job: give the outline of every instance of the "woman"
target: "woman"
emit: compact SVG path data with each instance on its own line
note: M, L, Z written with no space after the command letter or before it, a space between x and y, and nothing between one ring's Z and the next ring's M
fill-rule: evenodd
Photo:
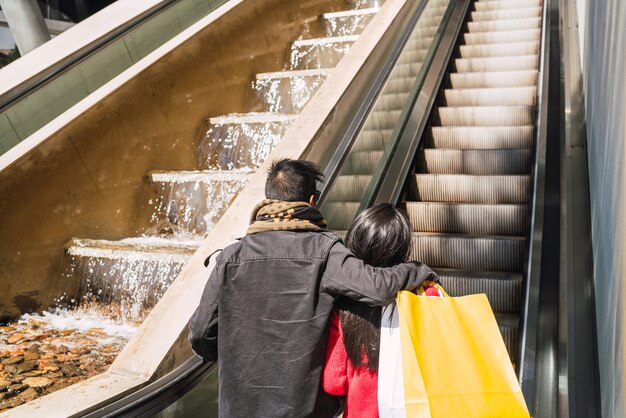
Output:
M329 394L346 397L345 408L343 418L378 418L377 388L381 313L381 307L371 307L346 298L340 298L331 316L329 340L322 383L324 390ZM346 245L358 258L375 267L389 267L407 260L411 245L411 227L406 214L390 204L382 204L363 211L350 226L345 239Z

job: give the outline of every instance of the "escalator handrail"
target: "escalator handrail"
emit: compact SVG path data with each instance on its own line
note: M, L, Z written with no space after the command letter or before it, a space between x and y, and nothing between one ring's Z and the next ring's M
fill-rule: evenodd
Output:
M378 167L368 187L368 191L359 208L359 212L373 205L390 202L396 204L400 199L405 181L414 164L414 159L417 149L421 146L431 110L434 104L450 58L456 46L456 41L465 20L465 16L470 6L471 0L458 0L451 11L450 19L440 39L438 47L435 51L430 65L426 69L421 81L417 80L401 114L404 118L400 120L393 132L388 150L388 157Z
M178 0L162 0L164 1L148 9L122 24L103 36L72 53L60 61L48 67L31 78L8 90L0 94L0 113L5 111L30 94L42 86L51 82L69 69L93 54L132 31L173 5Z
M543 212L545 193L545 171L548 128L548 98L550 69L549 65L550 59L551 26L550 19L551 0L544 0L542 14L542 31L539 54L540 58L538 83L536 96L537 110L535 122L535 145L533 154L534 162L531 175L533 196L527 246L527 257L525 273L525 286L523 298L523 311L524 325L520 332L519 371L519 379L522 391L528 407L532 411L534 405L537 350L537 335L539 324L539 317L538 313L542 250Z

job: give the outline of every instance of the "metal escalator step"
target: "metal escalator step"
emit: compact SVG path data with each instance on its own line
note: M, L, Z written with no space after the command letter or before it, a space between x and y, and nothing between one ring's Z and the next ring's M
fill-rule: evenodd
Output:
M532 147L533 141L533 126L529 125L525 126L503 127L432 127L430 131L431 135L427 138L426 145L433 148L452 149L489 149L508 148L513 149L528 148Z
M390 111L374 111L369 114L363 126L363 130L369 130L373 129L377 130L384 129L393 129L397 122L399 118L401 111L399 110L394 110Z
M496 314L495 316L506 347L512 362L515 363L517 360L518 351L519 343L518 345L520 319L518 315L504 314Z
M360 202L324 202L321 208L322 213L328 224L328 229L335 231L343 231L343 235L338 233L342 238L345 237L345 233L351 224L360 205Z
M431 174L460 174L483 175L503 175L528 174L530 171L531 149L525 149L468 150L440 149L424 149L418 153L417 167L419 172Z
M530 175L490 176L423 174L416 174L411 185L412 196L419 201L459 203L512 204L522 204L528 202L530 189Z
M536 102L536 87L487 88L447 89L443 92L447 105L451 107L458 106L533 106Z
M412 87L415 82L415 77L405 77L403 78L390 78L384 86L383 90L384 94L399 93L408 93Z
M420 25L418 21L418 26L415 27L411 35L411 39L429 39L433 37L436 33L438 29L439 24L434 24L429 26L422 24Z
M479 271L519 271L523 269L525 249L525 238L512 236L490 236L486 237L465 235L425 233L413 233L413 238L410 259L419 261L433 268L448 268Z
M473 22L488 21L492 21L515 20L529 18L536 18L540 17L542 11L541 7L528 7L530 8L498 9L482 11L475 11L471 12L471 19Z
M471 21L467 23L469 32L473 33L478 32L484 32L507 31L513 30L536 29L541 27L541 17L533 17L531 18L525 18L501 20L481 21Z
M526 231L528 222L528 206L523 204L470 204L403 201L403 206L409 217L413 230L417 232L432 232L453 233L477 235L524 235Z
M359 152L353 152L350 154L346 163L342 169L342 174L348 174L365 175L367 174L372 175L379 163L383 155L383 151L361 151Z
M326 202L345 202L349 201L356 202L360 202L371 179L372 175L341 175L336 178L326 198Z
M513 42L506 44L484 44L462 45L459 46L459 53L461 58L499 57L511 57L527 55L533 55L539 52L539 42Z
M424 59L428 50L427 46L426 48L411 50L404 50L399 58L398 57L397 64L403 65L402 64L412 63L420 65ZM390 76L391 77L395 76L393 70Z
M492 107L438 107L437 112L441 126L491 126L495 127L502 126L516 126L531 125L534 120L534 107L530 106L496 106Z
M489 32L467 33L463 34L463 39L466 45L477 44L509 43L525 42L529 41L536 42L540 42L541 30L539 29L526 29L522 30L515 30L495 32Z
M352 152L359 151L370 151L383 150L392 132L392 129L364 129L359 133L351 150Z
M402 63L398 63L394 68L392 74L393 78L398 77L404 78L405 77L410 77L415 78L420 70L421 64L421 59L416 62Z
M432 37L428 37L424 38L415 37L409 39L406 43L405 50L416 51L427 51L430 46L431 46L432 42Z
M483 293L487 295L493 311L499 313L515 314L519 313L521 300L523 276L521 273L468 271L451 269L434 269L440 278L441 284L447 293L453 297Z
M538 71L530 70L522 71L485 72L473 72L453 73L449 74L451 86L455 89L490 88L515 87L520 87L537 86Z
M403 107L408 96L408 93L391 93L382 95L377 98L373 107L373 111L401 111Z
M429 3L426 7L422 15L423 16L436 17L440 17L444 14L448 7L447 3L443 2L439 2L433 3Z
M504 0L500 1L495 1L483 2L479 1L474 3L475 10L479 11L498 10L507 9L532 8L541 6L541 0Z
M524 55L526 56L504 57L478 58L459 58L454 60L455 68L457 72L474 72L491 71L489 72L506 71L537 70L538 66L538 55Z

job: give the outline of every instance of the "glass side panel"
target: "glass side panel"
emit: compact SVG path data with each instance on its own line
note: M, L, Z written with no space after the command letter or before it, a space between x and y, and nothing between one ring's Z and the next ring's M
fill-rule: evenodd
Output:
M179 0L175 4L142 23L134 29L90 55L14 104L0 112L1 127L0 146L0 155L45 125L163 44L229 0ZM12 123L5 124L7 117Z
M379 166L385 160L402 125L408 108L416 98L445 26L455 0L430 0L426 6L402 50L392 70L354 142L336 178L325 197L321 209L331 230L346 231L358 211Z
M218 372L216 368L206 376L205 379L175 402L170 405L158 413L153 416L156 418L177 418L182 417L193 418L197 417L208 418L219 417L218 398Z

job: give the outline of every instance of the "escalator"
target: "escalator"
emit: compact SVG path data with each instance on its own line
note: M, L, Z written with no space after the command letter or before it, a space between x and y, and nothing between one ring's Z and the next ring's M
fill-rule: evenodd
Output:
M529 229L529 206L532 201L532 172L542 6L538 0L508 1L481 1L474 3L461 32L436 99L409 173L394 182L404 184L399 199L392 200L408 212L414 234L411 258L431 266L440 276L443 285L452 296L485 293L491 303L512 361L518 362L520 332L524 324L523 316L524 272ZM393 127L384 124L384 118L378 117L382 121L373 132L367 122L352 149L345 165L326 197L322 209L329 220L329 227L343 234L359 207L364 208L361 201L386 147ZM395 109L386 110L385 116L392 116Z
M546 35L546 7L541 0L430 0L420 12L372 83L371 92L347 127L332 156L325 162L327 182L323 189L321 209L332 229L342 236L358 212L378 203L390 201L407 210L414 230L412 258L426 263L439 273L443 285L452 296L485 292L495 313L509 353L519 375L527 401L533 397L534 355L534 335L537 326L536 303L536 253L541 250L539 214L542 210L541 163L545 159L544 126L540 121L543 108ZM190 416L201 411L205 414L217 414L217 369L215 364L203 364L196 358L190 358L171 372L134 392L106 405L90 410L88 416Z
M400 47L394 64L380 82L380 88L351 123L325 170L327 181L322 191L321 209L331 228L342 236L358 212L377 203L392 202L407 210L414 231L411 258L426 263L438 272L443 285L452 296L485 293L490 301L512 361L520 377L524 393L531 409L534 396L534 374L535 334L537 330L537 253L541 251L540 239L543 194L542 169L545 159L545 110L540 98L544 97L546 62L542 55L546 41L546 9L541 0L466 1L450 2L432 0ZM166 407L158 416L178 415L191 416L197 410L217 411L217 371L214 365L202 365L198 359L191 359L169 375L187 374L194 377L174 383L155 382L126 400L102 410L92 416L149 416Z

